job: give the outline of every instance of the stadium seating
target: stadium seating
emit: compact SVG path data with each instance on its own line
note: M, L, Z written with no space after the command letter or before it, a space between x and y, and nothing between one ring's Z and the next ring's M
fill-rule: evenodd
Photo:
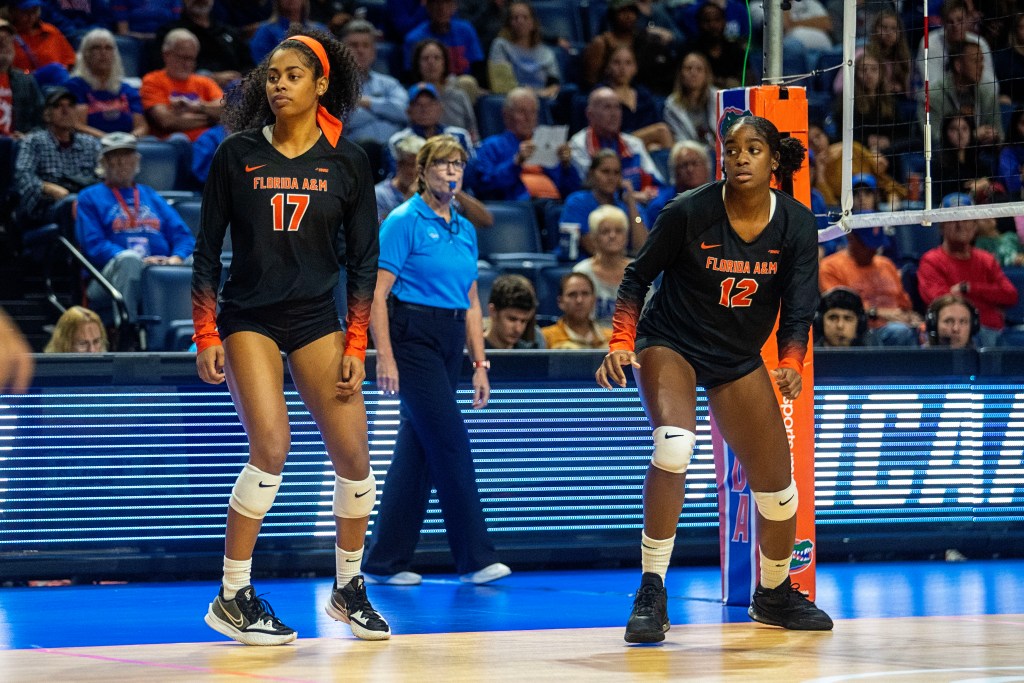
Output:
M165 141L147 140L140 140L138 144L138 151L141 156L140 171L136 178L137 182L147 185L158 191L175 189L176 182L179 172L179 149L173 144Z
M938 228L919 225L901 225L895 227L895 243L899 256L899 261L903 263L910 262L917 263L925 252L941 244L941 235Z
M534 282L539 303L538 310L538 315L558 317L561 313L557 303L561 278L566 274L572 271L572 265L560 265L543 268L539 273L539 277Z
M194 235L198 235L201 223L201 198L176 201L173 205L173 207L189 227Z
M139 39L129 36L115 35L115 39L116 45L120 54L125 78L140 79L143 74L143 43Z
M153 351L185 351L190 346L193 333L191 294L192 268L187 266L150 266L143 269L141 280L140 323L146 331L146 349Z
M535 0L532 4L534 10L543 35L547 38L563 38L574 44L584 43L586 39L581 19L575 3L558 0Z
M550 260L552 256L543 252L540 241L540 236L533 207L529 202L496 202L486 202L487 207L494 217L494 225L478 231L479 254L481 258L493 263L497 261Z

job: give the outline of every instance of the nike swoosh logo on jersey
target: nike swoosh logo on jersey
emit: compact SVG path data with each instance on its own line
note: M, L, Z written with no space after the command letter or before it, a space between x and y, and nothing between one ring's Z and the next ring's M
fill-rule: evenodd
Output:
M719 247L722 245L720 244L708 244L702 241L701 245L701 249L705 250Z
M267 164L261 164L263 165L251 166L247 165L245 166L245 170L247 173L252 172L261 168L265 167Z
M355 498L360 498L366 495L371 491L374 489L369 489L371 490L363 491L365 492L355 494Z

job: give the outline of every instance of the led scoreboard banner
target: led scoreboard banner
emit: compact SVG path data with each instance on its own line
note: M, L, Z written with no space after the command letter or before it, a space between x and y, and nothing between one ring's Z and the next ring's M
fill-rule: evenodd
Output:
M159 555L167 572L220 564L226 503L239 466L247 457L247 442L226 389L202 384L195 378L193 357L183 354L123 354L92 357L42 356L35 385L28 396L0 396L0 560L9 576L68 572L68 563L88 559L86 572L132 571ZM1024 349L996 349L977 352L865 350L816 353L815 411L817 552L824 558L867 552L939 553L949 546L1002 555L1022 554L1024 523ZM470 410L471 390L461 393L485 514L497 544L520 562L637 561L636 540L642 517L641 490L651 451L651 432L634 386L607 392L591 379L602 355L589 352L492 352L492 399L485 410ZM279 496L264 523L259 550L281 557L281 566L310 567L310 562L288 562L301 552L333 562L332 474L319 433L292 387L288 390L293 444ZM687 479L686 504L680 521L678 554L692 561L715 562L719 554L716 485L705 394L698 394L698 441ZM398 403L366 384L372 467L380 485L384 480L397 429ZM431 502L422 543L425 559L444 550L443 528L436 500ZM181 555L178 567L167 553Z

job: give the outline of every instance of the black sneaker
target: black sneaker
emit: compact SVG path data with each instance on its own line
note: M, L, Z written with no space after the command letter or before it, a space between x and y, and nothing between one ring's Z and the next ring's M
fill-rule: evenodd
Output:
M748 614L753 620L766 624L794 630L832 630L833 623L830 617L799 591L799 585L793 585L788 576L785 581L774 589L767 589L759 584L754 592Z
M332 619L348 623L354 636L365 640L388 640L391 634L388 622L371 606L366 593L364 580L361 575L357 575L344 587L338 588L336 580L333 587L330 601L326 608L326 612Z
M653 643L663 641L670 626L667 610L667 593L660 575L646 571L642 576L641 584L636 594L632 611L628 621L624 637L626 642L635 643Z
M211 628L239 642L249 645L279 645L295 641L297 632L283 624L274 614L273 609L267 601L256 596L252 584L238 591L234 599L227 600L223 596L223 585L214 601L209 606L205 621Z

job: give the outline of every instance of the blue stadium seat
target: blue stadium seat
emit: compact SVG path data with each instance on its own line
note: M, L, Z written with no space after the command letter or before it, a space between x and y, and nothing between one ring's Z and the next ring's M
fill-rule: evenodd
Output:
M478 272L477 284L478 288L478 296L483 314L486 318L487 314L487 307L493 282L502 273L497 268L481 267Z
M606 28L607 0L581 0L579 3L579 8L583 22L583 26L586 32L585 39L588 42L601 33Z
M402 59L401 46L394 43L383 41L379 41L376 45L376 59L372 67L374 71L392 76L398 79L402 74Z
M147 350L156 351L183 351L188 349L193 331L191 296L192 267L184 266L150 266L143 269L141 283L140 322L146 330Z
M201 224L201 199L190 199L177 201L173 205L173 207L189 227L194 235L198 235Z
M561 278L567 273L572 272L572 265L559 265L541 269L535 283L539 303L538 310L538 315L558 317L562 314L557 304Z
M502 133L505 129L502 113L502 109L505 99L504 95L489 94L479 97L476 103L477 120L481 138L485 138Z
M895 244L901 262L918 262L923 254L941 243L941 235L938 228L934 226L930 227L919 225L901 225L895 227Z
M555 0L535 0L532 4L534 10L543 35L547 38L564 38L575 44L586 42L583 27L577 4L571 1Z
M138 144L138 151L141 156L140 170L136 179L139 183L147 185L158 191L175 189L175 185L178 174L179 152L176 146L168 142L152 140L140 140Z
M1016 304L1005 311L1006 323L1008 327L1024 326L1024 267L1008 267L1003 270L1011 282L1016 287L1018 294L1018 299Z
M125 77L130 78L140 78L143 74L142 70L143 52L143 43L139 39L129 36L115 35L115 39L116 45L120 54Z
M917 263L912 261L903 265L900 269L901 282L904 288L911 300L913 310L923 315L925 314L927 308L924 303L919 291L917 276Z
M528 202L511 202L495 201L484 203L494 216L494 226L478 230L479 253L481 258L491 262L498 260L522 260L536 257L542 260L551 256L542 252L539 230L533 206Z

